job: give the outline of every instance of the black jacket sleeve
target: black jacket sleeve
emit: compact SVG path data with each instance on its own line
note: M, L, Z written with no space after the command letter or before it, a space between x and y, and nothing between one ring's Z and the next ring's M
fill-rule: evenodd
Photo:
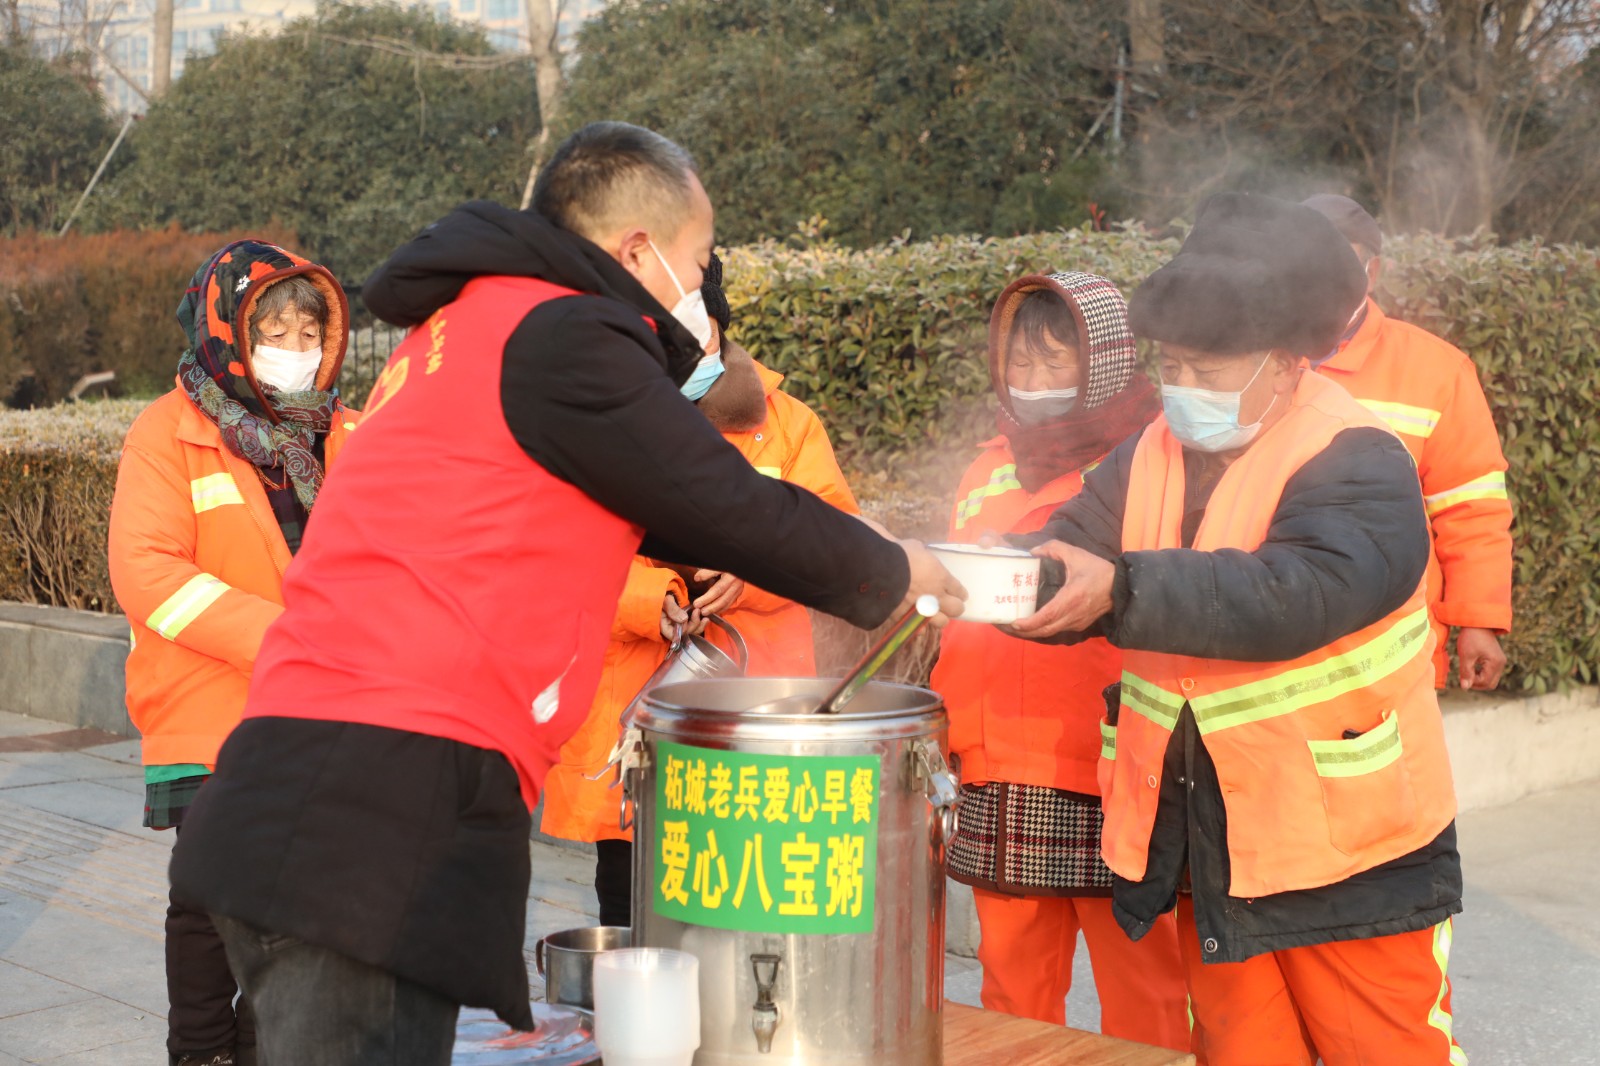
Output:
M1120 647L1243 661L1280 661L1300 656L1374 622L1402 604L1423 578L1429 551L1426 520L1414 463L1400 441L1383 430L1361 428L1344 431L1287 482L1265 542L1256 551L1171 549L1121 553L1121 532L1137 436L1125 442L1085 478L1083 491L1059 509L1040 533L1010 539L1024 548L1055 538L1115 562L1113 609L1089 630L1044 639L1046 643L1074 643L1101 634ZM1061 587L1061 571L1047 560L1039 592L1043 603Z
M642 315L619 302L591 295L550 300L534 309L507 341L501 379L501 401L507 425L522 448L540 465L647 532L644 552L667 560L729 571L767 590L867 628L880 624L900 603L909 585L909 569L903 549L799 487L759 474L679 391L666 374L666 355Z
M1287 483L1264 543L1253 552L1174 549L1125 553L1117 561L1112 612L1105 626L1110 641L1120 647L1243 661L1281 661L1305 654L1377 621L1403 604L1423 579L1429 552L1426 518L1415 466L1400 440L1380 429L1358 428L1341 432L1323 452L1305 464Z

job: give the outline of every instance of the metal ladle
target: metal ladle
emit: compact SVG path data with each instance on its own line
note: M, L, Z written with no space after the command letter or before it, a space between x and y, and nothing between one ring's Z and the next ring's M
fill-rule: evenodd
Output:
M892 627L811 711L818 714L830 714L838 712L862 689L892 656L931 618L940 611L937 596L927 594L918 598L913 608L898 620ZM751 708L750 713L761 714L802 713L813 697L798 693Z

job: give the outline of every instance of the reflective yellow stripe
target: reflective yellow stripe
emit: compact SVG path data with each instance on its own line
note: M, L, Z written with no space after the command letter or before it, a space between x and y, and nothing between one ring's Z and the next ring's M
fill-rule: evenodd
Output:
M1425 438L1432 435L1442 414L1435 410L1398 403L1372 400L1360 400L1363 405L1386 422L1394 432Z
M187 582L150 616L146 626L168 640L175 640L187 626L229 590L228 585L210 574L201 573Z
M222 472L190 481L194 513L199 514L221 506L244 503L234 478L230 473Z
M1390 711L1380 725L1358 737L1347 740L1307 742L1312 753L1317 774L1325 778L1354 777L1372 773L1395 762L1402 752L1398 713Z
M1266 679L1190 699L1201 734L1288 714L1366 687L1395 671L1420 652L1431 629L1425 607L1397 620L1383 632L1358 647L1316 663L1278 674Z
M1440 971L1441 983L1435 1002L1429 1012L1428 1025L1441 1031L1449 1045L1449 1066L1467 1066L1467 1055L1453 1039L1453 1017L1444 1007L1444 1000L1449 990L1447 971L1449 955L1453 939L1453 919L1448 919L1434 927L1433 954Z
M1159 687L1124 670L1121 681L1121 698L1124 705L1166 729L1170 730L1175 727L1179 712L1183 706L1184 698L1164 691Z
M987 484L971 491L958 506L956 520L956 529L963 528L967 522L980 512L986 499L1012 491L1020 491L1022 487L1016 476L1016 468L1014 464L1005 464L995 470Z
M754 469L760 474L773 478L781 478L782 471L780 467L770 466L758 466Z
M1425 497L1427 514L1431 517L1449 508L1471 500L1482 499L1507 499L1505 472L1495 472L1448 490Z
M1101 757L1110 760L1115 760L1116 728L1101 721L1100 726L1101 741Z

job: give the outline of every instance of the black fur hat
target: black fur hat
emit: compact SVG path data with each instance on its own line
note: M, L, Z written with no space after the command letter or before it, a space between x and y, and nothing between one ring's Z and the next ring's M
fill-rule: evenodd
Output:
M1177 255L1143 282L1130 300L1130 320L1136 335L1214 354L1247 354L1277 349L1308 357L1322 356L1336 345L1353 310L1366 294L1366 276L1354 251L1332 222L1312 208L1264 195L1221 192L1206 201Z
M722 287L723 273L722 264L718 256L713 252L703 276L701 292L709 316L717 322L720 331L726 332L731 322L731 308Z

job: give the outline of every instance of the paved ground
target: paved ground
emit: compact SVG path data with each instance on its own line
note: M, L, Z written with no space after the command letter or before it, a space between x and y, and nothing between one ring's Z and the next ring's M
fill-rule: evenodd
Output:
M65 736L57 723L0 714L0 1066L42 1062L58 1066L156 1066L164 1061L165 1007L161 932L170 834L140 829L143 785L135 744L88 732ZM1458 919L1455 958L1457 1033L1476 1066L1577 1066L1600 1063L1600 915L1592 902L1600 876L1600 786L1600 780L1462 817L1460 843L1468 864L1467 912ZM593 922L592 863L579 853L535 843L535 883L529 899L528 944L548 932ZM1069 1001L1069 1023L1095 1029L1099 1012L1081 951L1076 990ZM953 999L976 1004L978 974L972 960L949 958L946 989Z

